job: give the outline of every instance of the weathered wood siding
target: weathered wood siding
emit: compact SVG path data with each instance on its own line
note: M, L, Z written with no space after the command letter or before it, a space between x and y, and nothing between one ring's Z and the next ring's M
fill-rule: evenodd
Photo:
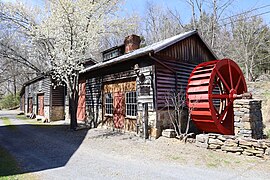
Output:
M64 99L65 101L64 94L64 86L57 86L56 88L52 88L52 93L51 95L52 101L51 105L54 106L64 106Z
M215 58L212 53L203 42L199 37L198 35L194 35L173 45L166 48L157 54L166 57L170 57L178 60L182 62L185 62L198 64L205 61L214 60Z
M186 39L167 48L158 53L157 57L161 62L167 66L166 67L156 62L156 75L157 97L157 105L158 109L164 108L165 104L165 99L166 93L174 91L179 91L185 92L190 74L195 67L202 62L216 59L206 46L199 38L197 35ZM173 69L175 72L169 70L169 68Z

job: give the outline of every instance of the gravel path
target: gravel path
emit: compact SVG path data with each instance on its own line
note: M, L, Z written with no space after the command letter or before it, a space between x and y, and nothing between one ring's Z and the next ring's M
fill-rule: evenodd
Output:
M17 111L0 111L0 117L9 117L13 126L6 126L0 121L0 144L11 152L18 161L22 168L24 173L32 173L41 179L233 179L269 179L270 175L270 165L269 161L259 159L233 155L210 151L198 148L191 144L183 144L176 140L163 138L156 140L145 141L133 135L126 133L115 132L103 129L81 130L74 132L69 130L69 127L63 124L43 124L31 123L31 121L20 120L15 118Z

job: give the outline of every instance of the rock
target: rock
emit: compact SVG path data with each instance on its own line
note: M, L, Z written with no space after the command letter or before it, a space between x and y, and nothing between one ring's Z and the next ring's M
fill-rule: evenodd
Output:
M207 137L212 138L216 138L221 134L211 133L207 135L209 136Z
M175 130L173 129L166 129L162 131L162 136L169 138L175 138L176 136Z
M265 151L265 155L268 156L270 156L270 148L267 148Z
M229 139L224 142L224 146L235 147L239 146L238 145L238 140Z
M220 135L216 138L224 142L226 139L223 135Z
M266 144L262 141L256 141L258 142L254 142L251 144L255 147L259 148L263 148L263 149L267 148Z
M227 146L221 146L221 150L231 152L243 152L244 151L241 147L229 146L231 147Z
M220 149L221 147L221 145L213 144L209 144L208 147L208 149Z
M197 135L196 136L196 142L199 141L197 142L208 143L209 136L206 134L199 134Z
M208 148L208 144L206 143L202 143L198 141L196 141L195 144L198 148L199 147L207 149Z
M252 142L246 140L240 139L239 140L239 145L250 146L251 147L252 146Z
M221 140L217 139L215 139L209 138L208 144L224 145L222 144L224 144Z
M252 149L246 149L245 152L255 154L263 154L263 152L258 150Z
M253 156L253 154L249 152L243 151L242 154L248 156Z

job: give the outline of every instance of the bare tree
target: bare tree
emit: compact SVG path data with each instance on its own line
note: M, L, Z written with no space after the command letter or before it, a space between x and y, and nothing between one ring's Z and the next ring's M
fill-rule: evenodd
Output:
M230 56L238 62L244 69L246 79L253 82L260 73L261 72L254 72L257 70L261 71L261 66L269 65L270 59L269 53L270 51L269 43L270 41L270 33L269 29L267 25L263 23L262 17L253 16L252 18L247 18L247 15L244 16L240 16L235 18L231 20L232 35L231 46L230 45L231 51Z
M180 33L184 31L183 26L179 12L175 10L175 11L172 10L167 8L167 9L156 4L148 1L146 7L146 17L144 18L143 25L143 30L142 34L144 34L146 41L147 44L151 44L162 40Z
M171 92L167 92L165 96L165 107L167 108L167 112L171 123L173 126L178 138L183 141L185 142L188 137L192 135L193 135L193 133L189 133L190 126L190 122L191 120L189 110L186 104L186 95L184 91L177 92L173 91L169 91ZM187 118L185 115L187 115L188 114Z

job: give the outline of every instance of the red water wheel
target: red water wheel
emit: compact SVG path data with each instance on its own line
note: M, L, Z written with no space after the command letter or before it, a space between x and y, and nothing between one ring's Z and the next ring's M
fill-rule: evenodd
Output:
M237 64L233 61L229 59L223 59L202 63L195 67L190 76L188 81L187 94L187 101L190 111L191 118L199 130L206 132L212 132L224 134L234 134L234 122L233 101L237 98L241 98L243 93L247 92L247 88L245 80L242 72Z

